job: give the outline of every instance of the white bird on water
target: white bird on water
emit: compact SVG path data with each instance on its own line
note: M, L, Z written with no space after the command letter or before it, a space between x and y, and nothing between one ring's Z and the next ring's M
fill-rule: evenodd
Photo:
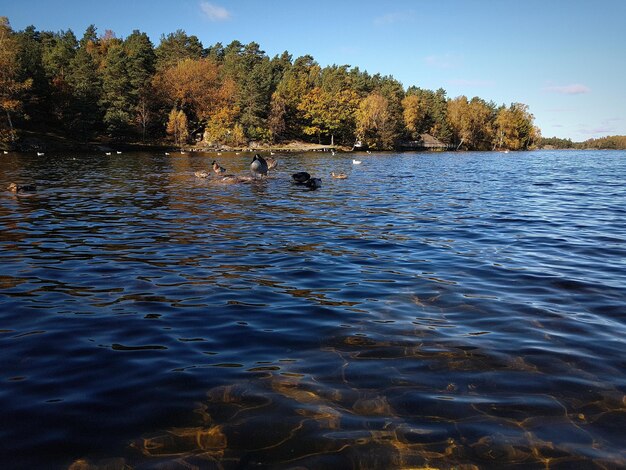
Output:
M112 155L112 152L105 152L105 155L109 156Z
M118 155L123 153L120 151L116 151L116 155L117 153Z
M360 164L363 163L359 160L353 159L352 163L356 165L356 164Z
M46 154L43 152L37 152L37 156L43 156Z

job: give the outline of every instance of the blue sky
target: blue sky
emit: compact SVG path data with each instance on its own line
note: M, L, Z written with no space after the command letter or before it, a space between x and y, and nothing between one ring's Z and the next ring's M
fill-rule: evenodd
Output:
M199 37L205 47L218 42L225 44L237 39L245 43L256 41L268 55L273 56L287 50L295 57L310 53L321 65L348 64L375 73L394 76L406 87L413 85L431 89L444 88L450 97L476 96L502 104L527 103L545 137L557 136L578 141L607 135L626 134L626 0L400 0L392 1L320 0L308 2L280 0L151 0L66 0L0 0L0 15L8 16L13 28L18 31L32 24L38 29L55 31L72 29L79 38L89 24L95 24L101 35L109 28L119 37L125 37L135 29L146 32L157 46L161 35L182 29Z

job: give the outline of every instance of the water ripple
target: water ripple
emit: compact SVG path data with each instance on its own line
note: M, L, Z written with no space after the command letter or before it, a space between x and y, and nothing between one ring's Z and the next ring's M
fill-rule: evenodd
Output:
M0 195L0 323L2 399L1 461L12 468L112 468L152 468L175 465L230 468L385 468L477 466L481 468L554 467L616 468L625 466L626 304L626 156L618 152L533 152L516 154L467 153L362 155L363 165L352 166L350 156L318 154L282 155L280 170L266 180L240 185L220 185L193 176L195 171L207 168L214 155L198 154L166 157L142 152L104 159L95 155L67 155L43 158L13 154L4 157L0 175L3 182L32 180L41 189L27 197L5 192ZM324 178L322 189L307 192L290 183L290 173L304 170ZM249 156L222 155L230 170L246 172ZM326 178L330 170L348 173L346 181Z

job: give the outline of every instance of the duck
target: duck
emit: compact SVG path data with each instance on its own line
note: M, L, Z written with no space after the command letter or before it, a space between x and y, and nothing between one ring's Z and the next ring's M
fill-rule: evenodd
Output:
M352 163L356 165L361 164L362 162L362 161L354 159L353 159Z
M302 171L304 172L298 172L292 175L292 178L295 184L305 184L311 177L311 175L307 172Z
M322 180L319 178L311 178L303 184L305 185L305 186L312 190L319 189L322 185Z
M121 153L122 155L122 151L116 151L116 154L120 155Z
M346 179L348 176L344 173L339 173L331 172L331 177L337 179Z
M258 154L255 154L252 161L250 165L250 169L253 176L257 177L262 176L267 176L268 169L268 165L265 159Z
M228 185L232 184L243 183L248 183L254 180L256 178L252 176L242 175L227 175L217 179L212 180L213 183Z
M7 155L8 153L9 152L5 150L4 149L3 154Z
M166 155L164 156L168 156L171 154L168 152L163 153Z
M16 193L23 192L36 191L36 185L34 184L27 184L23 185L13 182L6 188L10 191Z
M277 168L278 164L278 160L272 157L268 157L266 160L268 166L268 170L271 170Z
M112 152L105 152L106 157L107 156L111 156L112 154Z
M217 174L221 174L226 172L226 169L222 167L214 160L212 163L212 167L214 172Z
M200 178L207 178L210 176L209 173L203 170L199 171L197 171L193 174L197 177Z
M46 154L43 152L37 152L37 156L43 156Z
M308 172L299 172L292 175L293 183L297 185L305 186L311 190L314 190L320 188L322 184L322 180L319 178L312 178Z

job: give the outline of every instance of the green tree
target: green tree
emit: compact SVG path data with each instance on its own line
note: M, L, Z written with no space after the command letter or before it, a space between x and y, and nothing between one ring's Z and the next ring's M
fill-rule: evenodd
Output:
M272 113L271 120L275 122L283 121L284 125L283 135L288 138L299 138L303 133L303 129L307 124L306 120L301 109L300 103L304 96L314 88L319 80L321 68L309 54L296 59L291 67L286 71L277 86L275 94L272 97L271 109ZM276 114L277 110L285 110L280 117Z
M45 73L42 60L43 50L40 33L32 26L26 27L26 29L15 34L15 40L17 49L16 56L17 56L18 68L17 80L21 82L32 80L32 86L28 92L24 97L24 103L23 107L25 117L31 121L46 122L49 118L49 113L48 98L51 92Z
M424 110L423 118L419 123L419 127L416 132L419 134L423 133L427 133L446 143L450 143L452 138L452 134L447 117L447 104L446 91L441 88L435 91L417 88L418 87L409 87L406 93L407 96L415 95L419 98Z
M156 68L159 70L174 66L180 61L184 59L200 59L203 54L203 47L200 41L195 35L189 36L182 30L179 29L175 32L161 37L160 43L156 50Z
M269 135L267 122L270 111L270 102L274 86L274 67L269 59L255 42L244 45L238 41L234 41L224 49L222 73L226 78L230 78L236 85L236 104L241 112L237 119L251 139L264 139Z
M128 58L124 49L123 45L118 43L108 48L107 54L104 60L104 66L102 72L102 92L100 103L104 111L103 121L107 131L112 136L119 136L127 133L131 120L131 112L133 108L131 100L131 86L130 77L128 73Z
M72 131L77 131L83 139L88 139L96 128L102 121L102 114L99 104L102 92L102 86L95 62L88 50L91 39L91 28L88 29L75 55L69 65L69 72L67 76L67 82L70 86L73 100L71 118L67 124Z
M43 49L42 54L42 60L45 73L49 80L53 81L56 77L64 81L69 70L70 63L75 56L78 45L78 40L71 30L51 34L43 35L42 42Z
M3 140L9 140L14 141L16 137L11 115L17 113L21 110L23 103L23 93L31 87L33 80L29 78L22 81L18 80L19 74L19 63L17 55L17 46L14 34L6 17L0 17L0 108L6 116L7 131L3 132L0 136Z
M138 123L141 128L142 140L145 140L147 129L151 121L154 106L153 91L151 84L155 71L156 57L153 45L147 35L148 34L135 30L123 41L127 56L127 71L130 84L129 94L131 110L134 122Z

